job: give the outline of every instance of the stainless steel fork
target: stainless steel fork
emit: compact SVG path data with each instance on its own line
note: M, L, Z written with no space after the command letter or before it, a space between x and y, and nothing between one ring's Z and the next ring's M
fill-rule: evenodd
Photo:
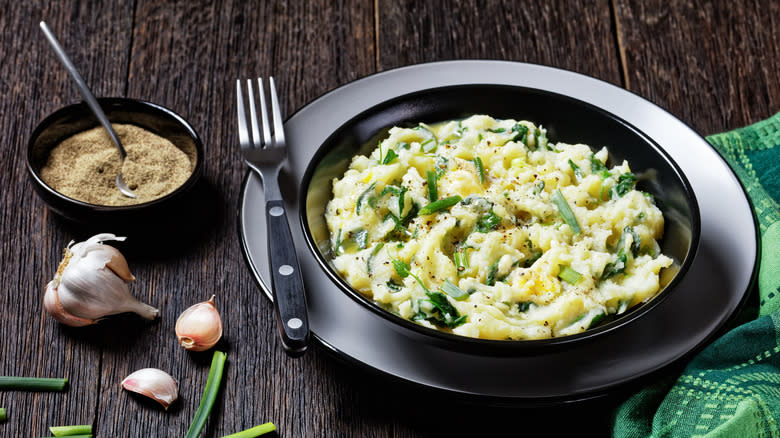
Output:
M250 113L251 139L246 116L241 80L237 80L237 109L240 146L246 163L261 178L264 188L265 206L272 289L275 312L284 348L287 353L294 356L302 354L308 346L309 326L306 311L306 300L302 279L284 204L279 187L278 176L286 156L286 144L281 113L274 80L271 76L269 82L273 131L269 123L262 78L257 79L260 106L259 125L252 80L246 80Z

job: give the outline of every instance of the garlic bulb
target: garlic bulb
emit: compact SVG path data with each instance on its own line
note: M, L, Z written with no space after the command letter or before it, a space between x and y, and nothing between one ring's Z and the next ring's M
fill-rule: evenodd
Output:
M113 240L121 241L126 238L107 233L96 235L83 242L69 245L53 279L45 287L44 306L48 313L61 323L75 327L93 324L105 316L126 312L134 312L147 319L153 319L158 315L158 310L135 299L130 293L127 281L132 281L136 278L131 274L126 259L118 250L101 242Z
M220 316L214 304L214 294L208 301L196 304L185 310L179 317L176 322L175 331L179 342L185 349L193 351L203 351L208 349L215 345L221 337L222 333L222 325Z
M135 371L124 379L121 384L124 389L144 395L153 399L161 404L166 410L178 397L177 381L167 373L161 370L153 368L145 368Z

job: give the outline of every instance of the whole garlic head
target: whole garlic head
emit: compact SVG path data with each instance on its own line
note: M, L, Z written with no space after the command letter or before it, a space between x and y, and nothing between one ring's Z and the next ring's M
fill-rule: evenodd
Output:
M57 321L70 326L83 326L93 324L105 316L127 312L134 312L147 319L153 319L158 315L158 310L137 300L131 295L127 282L135 279L129 269L126 259L117 249L102 243L106 241L123 241L125 237L118 237L112 234L105 233L96 235L83 242L69 245L53 279L45 286L44 307Z

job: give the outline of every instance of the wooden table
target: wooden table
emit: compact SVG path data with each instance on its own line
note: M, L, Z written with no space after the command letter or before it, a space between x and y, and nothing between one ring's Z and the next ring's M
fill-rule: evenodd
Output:
M374 0L258 1L24 1L0 1L0 139L0 235L0 310L0 375L68 376L71 388L65 393L0 392L0 405L8 410L9 420L0 426L0 437L45 436L49 425L93 423L99 437L182 437L195 413L207 376L211 353L189 354L176 344L173 325L182 309L215 293L225 322L224 345L229 355L222 391L202 436L217 437L272 420L283 437L355 436L360 437L483 436L496 429L523 432L542 426L553 435L565 432L609 433L609 413L619 396L573 407L531 410L475 406L429 396L339 362L316 346L298 360L287 357L281 348L270 303L261 296L242 258L235 226L239 188L246 171L237 149L233 82L239 77L276 75L283 107L288 115L329 90L372 73L419 62L473 58L515 60L571 69L616 84L655 102L704 135L729 130L768 117L780 109L780 39L778 32L779 2L769 0L714 2L604 0L535 2ZM33 191L24 166L27 138L39 120L60 107L80 100L79 94L43 39L37 21L46 20L97 95L135 97L167 106L190 120L207 147L204 178L219 196L217 220L187 250L138 254L129 259L137 279L131 290L137 296L161 309L161 318L151 324L132 317L118 317L89 328L72 329L56 323L42 308L43 285L53 276L66 243L96 231L73 228L48 211ZM133 370L151 366L165 369L180 380L180 400L167 412L121 390L120 381Z

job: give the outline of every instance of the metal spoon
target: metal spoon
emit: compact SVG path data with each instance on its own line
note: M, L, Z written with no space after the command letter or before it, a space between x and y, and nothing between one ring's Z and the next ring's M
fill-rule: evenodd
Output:
M101 124L106 130L118 149L123 163L127 154L117 135L96 99L87 86L79 73L66 54L56 38L44 21L40 21L40 26L44 34L54 50L57 56L75 82L81 94L86 101L89 107ZM136 196L124 181L120 170L116 178L116 186L123 195L134 199Z

